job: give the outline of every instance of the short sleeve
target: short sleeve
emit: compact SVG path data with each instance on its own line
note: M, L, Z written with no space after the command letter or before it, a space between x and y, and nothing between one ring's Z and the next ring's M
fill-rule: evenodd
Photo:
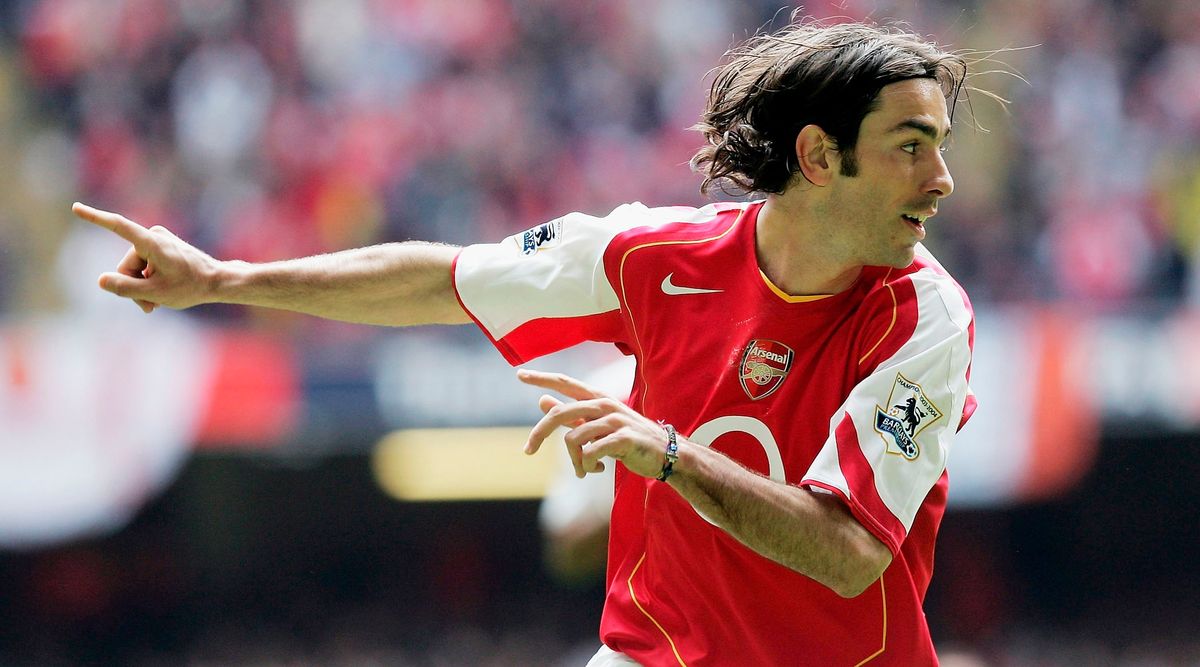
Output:
M481 244L465 247L455 259L453 271L454 286L461 305L513 366L585 341L622 342L625 337L618 298L606 275L603 258L610 243L620 232L651 223L651 210L640 204L626 204L602 219L576 212L509 237L496 244Z
M911 297L897 307L916 308L916 322L908 339L858 383L830 421L828 438L807 472L802 484L823 489L842 497L856 518L897 554L925 498L946 469L947 458L957 431L974 410L974 399L968 385L973 327L971 309L955 283L947 276L925 269L911 275Z

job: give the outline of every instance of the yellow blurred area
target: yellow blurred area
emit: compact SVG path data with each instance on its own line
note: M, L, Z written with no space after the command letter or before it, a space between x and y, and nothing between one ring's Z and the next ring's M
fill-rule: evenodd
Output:
M555 448L563 447L561 432L555 432L536 455L526 456L522 450L530 429L523 427L481 428L410 429L392 432L379 442L372 456L371 467L377 483L389 496L406 501L447 501L537 499L544 495L557 464Z

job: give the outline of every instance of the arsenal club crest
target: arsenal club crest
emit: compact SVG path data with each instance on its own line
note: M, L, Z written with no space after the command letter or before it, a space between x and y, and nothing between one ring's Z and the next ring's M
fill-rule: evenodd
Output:
M784 381L790 370L794 356L792 349L776 341L761 339L756 339L749 342L742 356L739 369L740 383L747 395L753 400L763 399L775 392Z

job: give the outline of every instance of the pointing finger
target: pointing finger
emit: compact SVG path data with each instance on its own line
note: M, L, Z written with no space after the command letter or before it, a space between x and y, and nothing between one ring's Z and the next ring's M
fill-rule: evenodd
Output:
M72 212L78 217L86 221L109 230L128 241L140 250L145 250L151 238L148 230L140 225L118 214L102 210L77 202L72 205Z
M560 373L550 373L526 369L521 369L516 373L519 380L528 384L555 391L577 400L583 400L606 397L605 393L573 377Z

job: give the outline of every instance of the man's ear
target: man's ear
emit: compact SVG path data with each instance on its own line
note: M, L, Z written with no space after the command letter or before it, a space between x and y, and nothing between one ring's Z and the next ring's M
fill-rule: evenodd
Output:
M796 137L795 148L801 173L810 182L817 186L825 186L830 182L835 168L833 163L836 159L836 143L823 129L816 125L810 124L802 128Z

